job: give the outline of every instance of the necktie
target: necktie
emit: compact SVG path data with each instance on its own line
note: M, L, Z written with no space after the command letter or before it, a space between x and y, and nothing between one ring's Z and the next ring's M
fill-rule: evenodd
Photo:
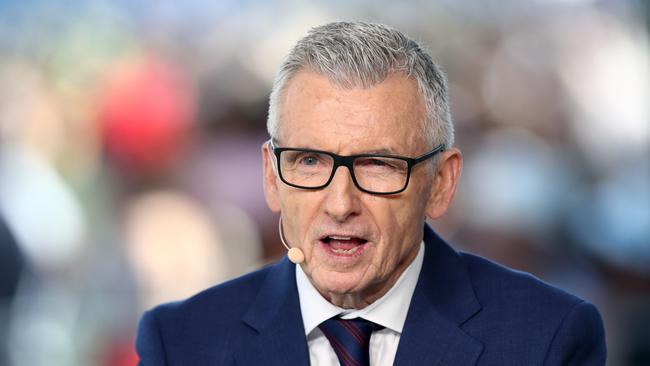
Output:
M327 320L319 325L319 327L329 341L337 356L341 366L369 366L369 342L372 332L383 328L383 327L369 321L359 318L348 320L335 317Z

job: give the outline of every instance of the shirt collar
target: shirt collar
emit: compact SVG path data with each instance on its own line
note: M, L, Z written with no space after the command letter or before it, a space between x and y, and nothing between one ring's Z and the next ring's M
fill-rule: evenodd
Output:
M422 267L425 247L422 241L417 256L404 271L390 290L380 298L363 309L353 310L341 308L330 303L316 290L305 274L300 265L296 265L296 280L300 303L301 312L306 336L325 320L341 314L342 318L349 319L360 317L383 326L396 332L401 333L404 325L412 296Z

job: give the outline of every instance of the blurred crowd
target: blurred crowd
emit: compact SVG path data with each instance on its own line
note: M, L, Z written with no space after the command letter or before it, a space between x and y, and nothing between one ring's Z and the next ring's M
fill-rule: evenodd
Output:
M158 303L180 299L281 257L284 253L277 234L277 217L268 210L263 199L260 148L267 137L265 129L267 99L274 72L289 47L312 26L334 20L359 19L390 24L425 44L448 76L458 146L465 156L464 171L456 201L447 217L431 224L453 245L535 274L596 304L604 317L611 365L650 365L650 7L646 1L531 0L521 1L322 1L318 2L272 1L49 1L0 1L0 365L133 365L136 360L132 344L140 313Z

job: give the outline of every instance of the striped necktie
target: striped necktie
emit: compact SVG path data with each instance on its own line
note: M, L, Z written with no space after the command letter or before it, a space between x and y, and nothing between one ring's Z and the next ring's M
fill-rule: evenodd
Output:
M347 320L335 317L327 320L319 325L319 327L329 341L337 356L341 366L369 366L369 341L373 331L383 329L383 327L364 319L358 318Z

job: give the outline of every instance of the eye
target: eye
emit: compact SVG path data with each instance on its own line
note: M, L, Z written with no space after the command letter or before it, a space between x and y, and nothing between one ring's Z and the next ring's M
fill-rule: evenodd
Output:
M403 174L407 169L407 165L406 161L399 159L387 157L374 157L370 157L360 158L355 161L355 168L360 172L375 174L389 174L398 173Z
M358 165L370 168L375 167L392 167L392 163L391 165L390 162L385 159L375 158L366 158L358 161Z
M367 165L376 166L384 166L388 165L387 162L379 159L367 159L367 161L365 162Z
M306 165L310 166L315 165L318 163L318 158L315 156L311 155L307 155L300 158L299 163L302 165Z

